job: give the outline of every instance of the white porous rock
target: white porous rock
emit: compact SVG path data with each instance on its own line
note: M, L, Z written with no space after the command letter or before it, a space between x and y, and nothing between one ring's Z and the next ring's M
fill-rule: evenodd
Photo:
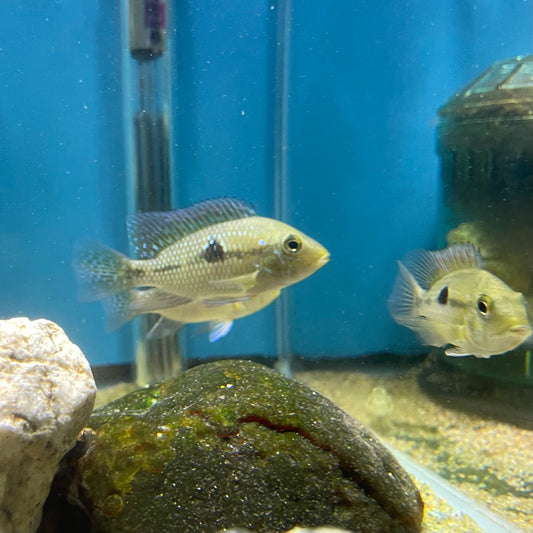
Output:
M32 321L27 318L15 318L8 320L0 320L0 533L34 533L39 526L43 507L59 462L66 452L74 446L78 433L87 424L94 405L96 390L94 379L88 362L79 348L70 341L64 332L57 324L43 319Z

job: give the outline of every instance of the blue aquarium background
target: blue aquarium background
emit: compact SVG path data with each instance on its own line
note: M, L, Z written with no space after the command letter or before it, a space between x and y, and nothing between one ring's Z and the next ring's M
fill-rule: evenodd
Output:
M263 354L276 356L282 346L292 354L318 359L386 352L411 353L421 349L413 333L393 323L385 305L396 275L396 260L413 248L434 249L437 245L440 195L439 161L435 150L438 107L497 60L532 53L532 2L513 0L410 2L316 0L284 2L191 0L170 2L169 18L171 175L173 208L226 194L250 200L261 215L273 216L282 204L281 217L327 246L332 261L308 279L285 290L285 301L237 322L229 335L213 345L191 325L186 330L187 357ZM130 325L106 335L101 304L78 302L72 260L73 244L82 237L96 238L122 251L128 252L125 218L131 210L133 151L129 119L132 103L132 60L125 45L124 3L104 1L43 1L4 2L0 10L0 241L1 317L25 316L55 320L82 349L93 365L128 363L133 359L133 335ZM279 103L279 48L285 53L283 102ZM286 10L284 40L280 42L280 10ZM276 119L281 104L287 115L282 130ZM275 179L283 153L283 184Z

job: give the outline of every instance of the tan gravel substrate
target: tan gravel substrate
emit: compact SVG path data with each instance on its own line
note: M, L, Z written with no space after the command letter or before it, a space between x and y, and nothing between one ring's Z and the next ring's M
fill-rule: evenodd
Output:
M518 528L528 531L533 531L533 430L529 427L522 427L470 411L459 410L453 407L460 405L461 398L431 397L419 386L418 371L414 369L405 375L385 378L354 371L306 371L297 373L296 377L327 397L378 434L380 438L407 454L418 463L437 473L470 498L485 505L493 512L502 516ZM456 515L448 503L438 498L428 486L417 481L426 506L423 532L427 533L444 532L482 532L468 516ZM483 405L483 398L473 396L461 399ZM530 392L527 402L529 412L533 409ZM499 403L501 414L506 408Z

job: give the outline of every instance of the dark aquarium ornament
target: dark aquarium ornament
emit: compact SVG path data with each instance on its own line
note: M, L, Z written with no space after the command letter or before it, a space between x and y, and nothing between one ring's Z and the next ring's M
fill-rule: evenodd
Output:
M437 147L441 160L442 193L440 246L470 242L478 248L486 263L487 269L502 279L516 291L521 292L529 303L529 320L532 321L531 310L533 303L533 55L498 61L450 99L439 111L440 120ZM531 342L530 339L510 354L485 361L472 360L446 361L504 379L532 384L531 367Z

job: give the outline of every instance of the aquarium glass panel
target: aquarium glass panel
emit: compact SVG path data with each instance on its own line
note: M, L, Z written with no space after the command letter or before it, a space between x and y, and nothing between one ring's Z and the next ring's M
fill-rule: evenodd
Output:
M233 359L257 361L310 386L361 422L391 451L418 486L425 508L422 532L527 532L533 528L533 336L533 108L532 1L420 1L217 0L11 1L0 7L0 320L22 317L55 321L87 357L98 386L98 407L129 393L135 416L177 385L156 385L201 365ZM193 428L203 413L192 408L179 428L164 425L151 442L135 447L140 471L152 473L163 469L168 453L158 448L169 432ZM310 434L285 422L273 422L253 412L238 418L274 431L283 442ZM112 491L102 508L107 517L119 512L127 499ZM217 424L229 424L232 415L222 410L215 415ZM40 533L61 533L46 523ZM225 427L224 440L237 435ZM235 385L229 379L221 398Z

